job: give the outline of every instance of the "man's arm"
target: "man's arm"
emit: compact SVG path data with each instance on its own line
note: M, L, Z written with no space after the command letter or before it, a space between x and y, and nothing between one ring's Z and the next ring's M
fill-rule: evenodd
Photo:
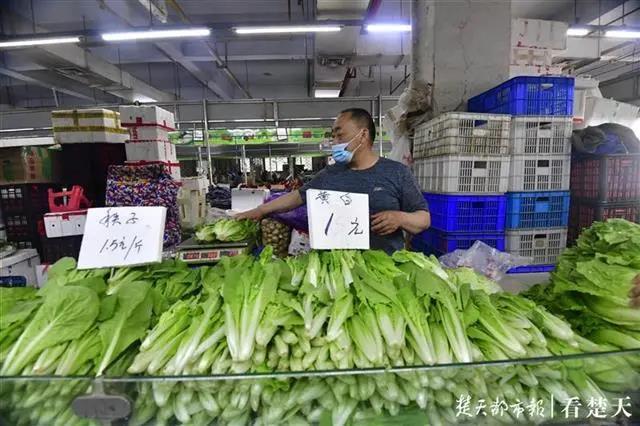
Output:
M284 212L297 208L303 204L303 200L298 189L262 205L256 208L239 214L235 216L238 219L244 219L259 220L270 214Z
M413 212L391 211L385 211L373 215L371 224L373 232L382 236L391 234L400 228L413 235L417 234L427 229L430 225L430 212L423 210L419 210Z
M415 178L411 173L409 169L403 166L401 170L400 181L401 186L400 211L385 211L372 215L371 230L379 235L388 235L400 229L414 235L426 230L431 224L431 219L427 204L421 192L418 184Z

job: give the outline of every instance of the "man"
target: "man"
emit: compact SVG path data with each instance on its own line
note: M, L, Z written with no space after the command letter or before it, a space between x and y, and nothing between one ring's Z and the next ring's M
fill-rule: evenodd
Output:
M335 121L332 130L333 139L332 154L335 164L327 167L312 180L299 189L250 211L240 214L237 218L258 220L271 213L288 211L306 203L306 190L311 189L319 189L368 194L371 217L371 230L370 245L372 249L379 249L391 253L404 247L403 230L411 234L416 234L428 228L430 224L430 216L427 204L422 195L415 179L407 167L397 162L379 157L373 150L373 144L376 132L374 122L371 116L366 110L354 108L342 111Z

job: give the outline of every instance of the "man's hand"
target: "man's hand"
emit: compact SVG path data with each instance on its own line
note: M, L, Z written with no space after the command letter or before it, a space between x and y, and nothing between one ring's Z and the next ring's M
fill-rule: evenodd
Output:
M371 216L371 230L375 233L382 236L388 235L394 233L402 226L403 220L403 212L397 211L383 211Z
M262 207L257 207L257 208L240 213L234 216L235 219L240 219L238 220L247 219L255 221L260 221L265 215L265 214L261 208Z
M630 306L635 307L640 307L640 274L639 274L634 278L633 282L633 286L634 285L629 294L630 298L631 296Z

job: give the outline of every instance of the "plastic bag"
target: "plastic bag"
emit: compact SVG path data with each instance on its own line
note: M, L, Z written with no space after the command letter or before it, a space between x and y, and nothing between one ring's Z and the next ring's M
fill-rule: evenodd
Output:
M295 256L307 253L311 250L310 244L310 240L308 234L293 229L291 235L291 241L288 250L289 254Z
M274 213L269 216L285 224L294 229L305 232L308 232L308 221L306 204L304 205L289 211L280 213ZM279 193L274 193L265 200L265 203L273 200L283 195L287 194L287 192L283 192Z
M534 262L532 258L505 253L493 248L481 241L476 241L469 249L465 250L459 249L444 255L439 258L440 263L445 266L450 268L461 267L468 267L473 269L477 272L495 281L500 281L509 269L520 266L528 265Z

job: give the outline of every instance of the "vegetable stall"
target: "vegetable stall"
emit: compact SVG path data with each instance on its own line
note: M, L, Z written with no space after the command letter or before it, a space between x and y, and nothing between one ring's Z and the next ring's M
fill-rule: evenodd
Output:
M620 419L637 412L633 396L640 388L640 311L629 307L631 283L640 270L640 225L612 219L584 231L576 246L564 252L549 284L519 295L503 292L496 283L466 268L444 269L435 258L403 250L391 256L375 251L314 251L298 257L276 258L269 246L257 257L246 255L223 258L217 265L192 268L176 260L132 268L78 270L73 259L64 258L51 267L47 284L38 290L30 288L0 288L0 415L7 424L87 425L119 417L99 408L80 418L82 396L103 408L106 394L127 405L121 421L131 425L189 424L269 425L274 424L369 424L538 423L580 418ZM225 232L227 225L199 231L201 237Z

